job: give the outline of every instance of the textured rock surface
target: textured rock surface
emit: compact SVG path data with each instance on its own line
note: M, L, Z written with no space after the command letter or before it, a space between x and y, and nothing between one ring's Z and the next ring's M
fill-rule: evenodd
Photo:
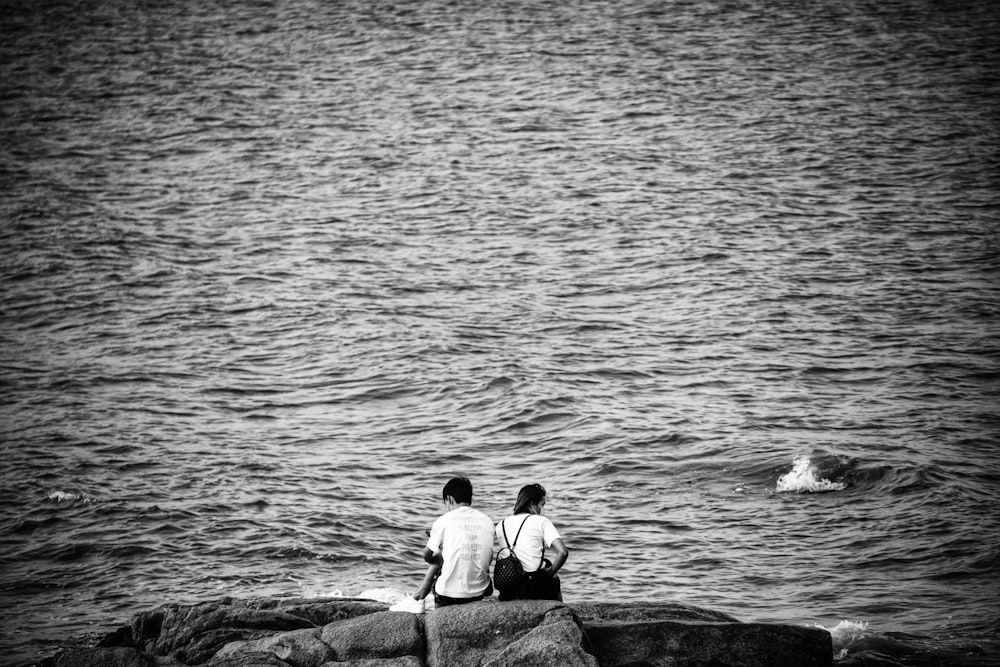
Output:
M337 621L366 615L386 610L386 603L370 600L364 600L341 598L253 598L242 603L247 608L276 611L306 619L316 626L322 626Z
M56 667L148 667L150 663L147 658L133 648L122 647L108 648L96 647L69 652L64 652L57 657L54 663Z
M167 605L145 619L137 619L135 624L145 636L158 624L159 634L134 642L137 647L151 654L163 656L172 656L187 664L197 664L204 663L226 644L235 641L261 638L278 632L310 627L315 624L306 619L276 610L249 608L241 604L206 603L193 606Z
M599 667L596 658L584 649L585 640L579 625L573 620L547 620L523 636L513 641L496 655L491 657L483 664L492 667L542 667L555 665L566 666Z
M311 628L302 630L281 633L253 641L230 642L218 651L209 663L213 667L224 660L234 660L244 655L259 653L270 653L293 667L320 667L323 663L336 659L333 649L320 638L321 628Z
M208 663L211 667L288 667L288 663L284 662L274 654L268 651L252 652L241 653L215 659Z
M832 641L826 630L794 626L747 623L694 622L669 620L636 622L609 621L587 622L585 627L601 667L624 667L628 665L644 665L650 667L674 667L680 665L740 665L746 667L818 667L832 664Z
M381 611L373 614L328 624L321 629L321 640L331 647L338 661L358 660L380 658L395 658L407 656L423 656L425 652L424 635L420 616L403 612Z
M374 659L356 660L340 662L329 662L321 667L424 667L424 663L422 659L414 656L403 656L398 658L386 659Z
M675 603L644 602L626 603L600 602L581 602L572 604L572 608L583 621L629 621L634 622L656 620L683 620L688 621L739 622L736 618L722 613L697 607Z
M571 606L551 601L480 602L438 609L423 615L387 611L385 603L337 598L307 600L294 598L226 600L187 606L173 604L136 615L131 623L104 637L98 647L69 650L41 662L46 667L178 667L203 664L212 667L520 667L637 667L723 666L816 667L832 665L831 635L822 629L772 624L742 623L725 614L679 604L580 602Z
M462 667L514 665L528 666L560 664L569 667L576 665L597 666L595 659L583 649L583 634L571 609L559 603L543 601L515 601L511 602L482 602L443 608L427 615L425 622L428 667Z

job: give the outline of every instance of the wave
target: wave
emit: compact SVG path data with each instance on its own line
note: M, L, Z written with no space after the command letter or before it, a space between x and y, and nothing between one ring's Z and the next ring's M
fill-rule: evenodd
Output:
M87 504L95 502L97 501L83 493L59 490L55 490L50 492L47 496L47 500L59 503L64 503L81 502Z
M771 478L776 475L775 493L818 493L842 491L849 488L859 489L881 495L886 494L898 496L945 488L958 483L966 487L970 479L966 476L948 475L941 467L930 462L878 460L864 461L848 456L814 451L808 455L798 455L794 459L790 470L786 465L768 469L763 467L759 470Z
M940 641L931 641L926 638L898 632L878 633L869 629L869 622L843 620L831 629L818 624L814 626L827 630L831 634L835 664L883 664L901 667L926 667L932 665L948 665L952 667L983 667L996 663L980 645L967 642L951 645L942 645Z
M869 623L864 621L855 621L843 620L832 628L826 628L820 625L815 626L827 630L831 635L835 659L840 660L846 657L849 651L847 647L853 642L864 638L869 632Z
M38 520L25 518L19 519L13 522L10 527L0 532L0 534L31 534L37 530L58 524L62 519L58 517L46 517L48 518Z
M800 456L795 458L792 470L779 477L776 486L776 492L782 493L787 492L801 493L805 492L812 493L838 491L843 490L847 487L846 483L822 478L822 473L814 462L807 456Z

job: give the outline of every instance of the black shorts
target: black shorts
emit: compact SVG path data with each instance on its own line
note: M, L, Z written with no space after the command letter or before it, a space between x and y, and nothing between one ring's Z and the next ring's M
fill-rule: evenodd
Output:
M548 576L544 574L534 572L526 575L526 579L524 583L514 589L505 589L500 591L499 600L504 601L520 599L555 600L562 601L561 584L558 576Z
M491 582L485 592L478 596L467 598L456 598L440 595L434 592L435 603L436 607L441 607L453 605L465 604L482 600L487 597L491 596L494 592L493 587Z

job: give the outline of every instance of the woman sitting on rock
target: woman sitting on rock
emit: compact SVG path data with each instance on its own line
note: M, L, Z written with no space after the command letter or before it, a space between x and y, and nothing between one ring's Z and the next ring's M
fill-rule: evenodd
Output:
M557 573L567 559L568 551L559 533L550 520L542 515L546 500L546 491L540 484L531 484L521 488L512 514L496 525L496 534L501 553L508 548L518 557L525 575L521 583L512 588L499 589L499 600L531 599L562 600L561 585ZM545 557L545 548L551 549L554 554L551 561Z

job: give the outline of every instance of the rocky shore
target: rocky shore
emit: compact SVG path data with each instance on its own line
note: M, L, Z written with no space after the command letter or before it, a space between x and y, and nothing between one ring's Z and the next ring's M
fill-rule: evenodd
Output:
M102 638L95 647L67 649L39 663L47 667L178 667L184 665L204 665L212 667L503 667L639 667L719 666L802 667L832 665L832 636L824 629L775 624L745 623L727 615L694 607L665 603L624 603L527 601L499 602L494 600L433 610L421 615L389 610L386 603L363 599L325 598L226 599L194 605L169 604L137 615L128 624Z

